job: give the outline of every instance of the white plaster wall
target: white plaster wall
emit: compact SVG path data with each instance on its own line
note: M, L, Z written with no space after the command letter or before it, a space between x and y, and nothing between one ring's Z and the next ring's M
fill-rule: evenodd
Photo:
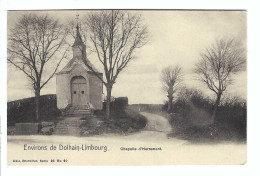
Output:
M87 88L87 101L91 103L94 107L96 109L102 109L102 83L96 76L92 74L88 74L84 68L79 64L78 64L73 67L73 68L70 73L64 74L60 74L56 75L56 84L57 104L57 108L62 109L66 108L68 104L71 104L71 82L70 84L71 79L75 76L82 76L86 79L87 85L86 90Z
M102 83L95 75L89 74L90 91L90 101L96 110L97 109L102 109Z
M66 108L67 105L70 104L70 90L68 86L69 82L68 84L68 75L66 74L59 74L61 75L56 75L56 86L57 102L57 106L59 109L63 109Z

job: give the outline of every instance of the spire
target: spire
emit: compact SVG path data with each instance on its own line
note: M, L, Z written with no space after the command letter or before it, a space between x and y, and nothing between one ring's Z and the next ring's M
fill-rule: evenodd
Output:
M72 46L84 45L84 43L81 37L79 30L78 19L79 15L75 15L78 17L76 17L77 21L76 30L76 35L74 43Z

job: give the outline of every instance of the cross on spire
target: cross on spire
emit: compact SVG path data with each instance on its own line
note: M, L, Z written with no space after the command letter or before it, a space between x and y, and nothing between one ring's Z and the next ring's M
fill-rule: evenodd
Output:
M79 31L79 27L78 23L79 19L79 14L77 14L76 17L77 24L76 25L77 33Z
M78 26L79 14L77 14L76 17L77 22L77 26Z

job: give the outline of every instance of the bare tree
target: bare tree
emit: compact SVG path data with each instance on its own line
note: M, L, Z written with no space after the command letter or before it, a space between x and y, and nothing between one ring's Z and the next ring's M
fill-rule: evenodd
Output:
M28 78L33 89L35 94L36 110L36 120L39 120L40 116L40 110L39 112L40 104L39 99L41 90L51 79L55 74L60 64L65 57L68 49L63 50L66 45L65 38L67 34L63 29L63 26L59 22L59 21L47 15L35 15L37 14L23 14L14 25L10 29L8 40L8 62L16 68L24 73ZM50 63L54 68L51 73L47 72L45 67L47 63ZM55 56L61 57L57 60Z
M182 68L179 66L169 66L165 68L164 68L161 73L161 80L163 84L163 91L167 92L168 102L168 109L166 110L171 111L172 109L172 104L174 96L173 96L177 89L177 88L182 81L183 73Z
M106 118L110 120L110 109L111 95L113 86L116 82L116 80L121 72L127 65L129 62L135 58L135 53L136 49L140 48L147 43L148 36L147 27L142 24L141 16L136 14L120 10L104 10L106 11L93 12L88 16L86 17L85 24L87 25L90 44L93 51L102 65L104 71L105 79L101 78L99 74L94 70L87 60L88 60L87 56L82 50L83 60L85 64L102 82L105 86L107 91L106 106Z
M195 65L195 72L199 77L202 82L207 85L208 88L213 91L216 95L216 99L212 116L212 120L214 121L218 107L220 103L221 97L223 93L226 89L228 85L232 84L232 76L238 73L244 69L246 61L245 58L245 53L244 48L232 39L221 39L216 42L213 46L207 48L205 52L201 54L199 62Z

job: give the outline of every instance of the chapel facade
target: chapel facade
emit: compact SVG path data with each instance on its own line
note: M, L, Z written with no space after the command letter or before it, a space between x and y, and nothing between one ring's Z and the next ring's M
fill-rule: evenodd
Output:
M103 92L102 87L102 81L99 79L103 77L103 74L98 71L88 59L85 60L87 64L93 69L91 71L87 65L83 61L85 58L86 50L86 46L83 41L81 35L79 31L79 27L77 24L76 31L76 37L74 42L72 46L73 53L73 57L68 63L61 71L56 74L56 85L57 103L57 107L62 110L67 109L71 107L79 107L93 109L102 109L102 96ZM94 72L100 76L98 77L94 73Z

